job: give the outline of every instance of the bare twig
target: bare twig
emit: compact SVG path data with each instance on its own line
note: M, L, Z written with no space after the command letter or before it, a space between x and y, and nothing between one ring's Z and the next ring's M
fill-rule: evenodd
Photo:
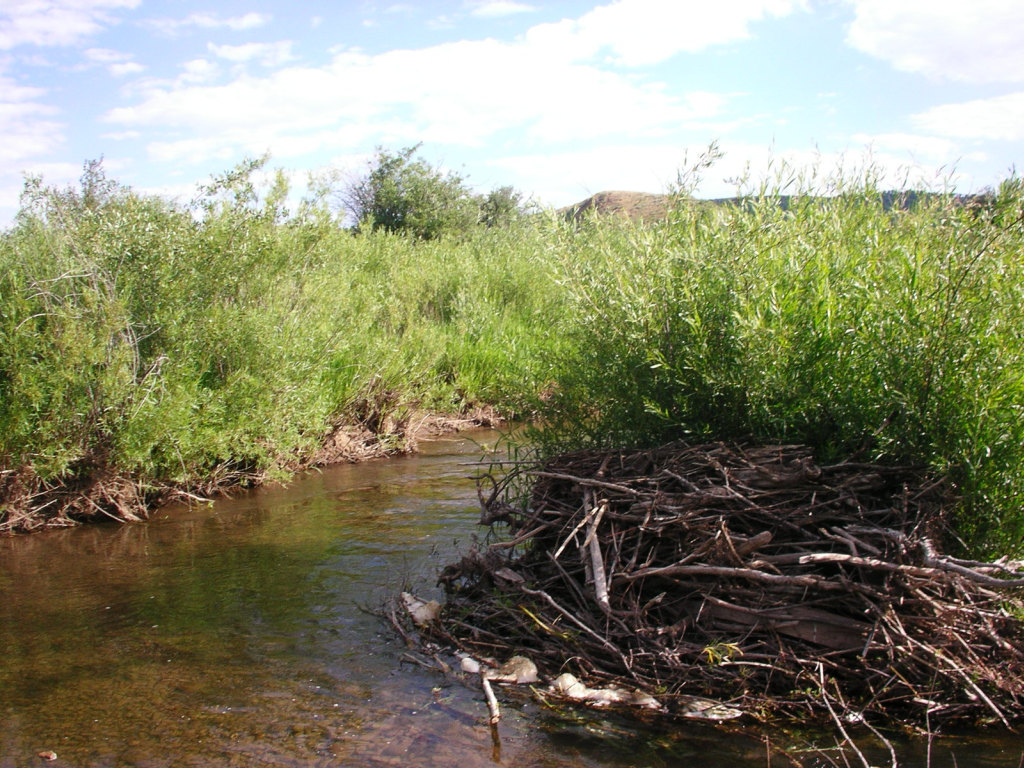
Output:
M499 722L501 717L499 705L489 681L483 669L480 675L481 685L483 689L487 703L490 715L489 720L489 724L493 726Z
M447 611L438 631L445 640L477 654L499 655L530 648L540 666L609 682L629 683L671 702L696 691L744 702L761 713L805 715L808 709L829 720L854 715L935 724L990 717L1011 727L1024 717L1024 629L1019 572L1002 563L978 564L945 556L928 536L940 529L948 500L942 483L920 469L849 462L819 468L801 446L730 446L717 443L700 446L678 444L636 453L587 451L557 457L534 469L521 464L510 471L533 482L530 497L517 507L489 492L481 497L500 508L512 537L447 569L443 579L458 610ZM814 701L796 693L825 677L828 696ZM574 542L577 556L559 557ZM490 487L514 487L507 479Z

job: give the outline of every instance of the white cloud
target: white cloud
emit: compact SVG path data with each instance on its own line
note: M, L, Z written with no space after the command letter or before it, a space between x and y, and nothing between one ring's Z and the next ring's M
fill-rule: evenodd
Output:
M394 50L374 55L355 49L337 49L330 64L319 68L297 66L281 67L263 77L242 76L213 86L214 64L202 58L189 62L177 82L136 83L137 101L109 111L103 119L121 130L136 130L149 137L149 158L183 168L271 151L276 158L297 158L314 153L341 154L363 151L368 144L405 145L422 140L431 146L469 148L516 141L521 147L517 167L536 166L535 178L519 187L544 191L554 178L562 188L560 205L586 195L579 179L594 178L593 168L612 167L611 178L600 185L659 190L672 178L682 150L665 142L682 130L701 137L726 136L735 124L727 113L732 96L705 91L674 93L663 84L620 71L616 65L650 63L682 51L696 50L745 37L752 22L803 7L795 0L724 0L715 6L648 0L619 0L572 21L538 25L515 41L484 40L452 42L415 50ZM605 150L570 152L550 164L538 148L550 144L561 148L595 144L624 151L613 159ZM260 55L261 48L242 46L209 46L212 53L240 62Z
M131 75L139 74L145 71L146 67L136 62L123 62L121 63L113 64L108 67L109 73L115 77L123 77Z
M23 186L23 170L38 171L39 159L53 155L65 141L65 126L56 120L57 109L43 102L47 89L20 85L3 71L10 62L0 58L0 135L4 138L0 142L0 224L11 219L17 210L19 197Z
M611 4L599 6L576 20L567 20L535 26L527 32L527 40L534 45L571 60L589 59L606 50L614 62L626 66L641 66L659 63L681 52L697 52L711 47L745 39L750 36L749 25L768 16L782 17L803 6L802 0L720 0L704 3L669 0L617 0Z
M63 126L58 123L35 119L24 122L17 118L23 117L19 110L9 110L7 104L0 105L0 126L3 126L4 141L0 147L0 168L9 171L22 168L32 159L45 156L64 142Z
M861 51L890 62L896 69L952 80L970 82L1024 82L1024 4L1016 0L952 0L848 0L854 7L855 17L848 30L847 42Z
M132 58L130 54L103 48L89 48L83 52L86 59L93 62L101 64L107 64L123 62Z
M675 171L685 151L684 147L668 144L610 143L587 149L562 152L510 155L497 158L490 163L494 167L500 169L500 177L520 189L532 190L540 204L555 207L570 205L600 191L617 190L663 192L675 177Z
M426 22L427 27L436 31L440 31L454 29L456 26L457 17L453 15L444 14L430 19Z
M110 132L101 134L101 138L117 141L130 140L134 140L141 137L141 133L137 131L124 131L120 132Z
M249 43L238 45L224 45L208 44L208 50L217 57L238 63L256 60L266 66L279 66L293 59L292 49L293 41L282 41L270 43Z
M937 106L912 116L913 123L922 130L939 135L972 139L983 139L1013 141L1024 140L1024 92L1016 92L997 97Z
M6 174L0 173L0 221L5 221L9 222L14 216L18 209L18 205L23 186L23 182L21 178Z
M115 21L110 12L117 9L132 9L139 5L140 0L4 0L0 5L0 49L11 49L20 45L57 46L71 45L98 32Z
M378 142L421 141L475 148L512 131L529 143L585 141L624 137L654 141L689 126L704 135L729 123L707 124L710 119L721 120L730 96L700 91L675 95L658 82L645 82L621 72L596 56L606 51L614 63L636 65L658 62L680 51L695 51L746 37L752 22L802 9L801 0L721 0L714 4L679 3L675 0L617 0L572 20L537 25L515 41L482 40L453 42L415 50L394 50L372 56L357 49L339 49L327 67L283 67L262 78L240 77L229 83L211 86L212 66L202 59L190 61L177 83L150 82L138 90L140 101L108 111L105 121L152 134L151 154L158 159L199 162L240 151L302 154L316 150L343 152L360 148L353 143L373 136ZM237 63L259 58L274 66L291 54L286 44L210 45L211 53ZM391 6L386 12L411 13L409 6ZM484 1L475 7L495 12L498 7Z
M920 163L939 164L948 163L959 159L961 152L959 145L949 139L926 135L903 133L885 133L872 135L860 133L851 136L853 141L862 146L867 146L885 153L903 154L907 157Z
M208 82L214 78L220 70L216 64L205 59L193 59L182 64L182 74L180 77L181 82L191 84Z
M111 76L120 77L141 73L146 70L144 66L132 60L133 55L114 50L102 48L91 48L84 51L85 58L89 61L106 67Z
M523 13L527 13L536 11L535 7L531 5L519 2L514 2L510 0L485 0L482 2L477 2L471 3L470 15L481 18L496 18Z
M253 29L264 26L270 22L273 18L268 14L263 14L254 12L250 12L242 16L229 18L224 21L224 25L233 30L237 31Z
M262 27L271 22L272 16L260 13L252 12L240 16L224 18L208 13L194 13L182 19L150 19L143 24L163 34L173 36L190 27L205 29L227 28L236 31L242 31Z
M222 160L231 158L233 154L233 147L221 137L214 138L201 137L169 142L161 141L151 142L148 147L149 158L159 162L174 163L202 160L217 159Z
M519 131L536 141L570 141L614 135L655 136L686 123L715 116L723 109L726 97L701 91L677 97L655 84L642 84L615 72L550 58L550 52L524 39L513 43L484 40L455 42L417 50L397 50L373 56L353 49L338 52L330 65L322 68L293 67L280 69L263 78L244 77L220 86L152 84L138 104L111 110L104 119L126 127L149 127L155 135L154 151L165 157L187 145L186 155L197 160L258 141L257 151L286 144L296 153L305 141L311 147L343 151L355 125L361 137L381 130L390 136L475 147L505 130ZM161 128L201 135L194 145L179 137L159 136ZM205 70L193 61L199 76Z
M62 125L49 118L57 113L56 109L38 100L46 94L43 89L20 86L8 77L0 74L0 133L4 140L0 143L0 170L19 172L24 163L33 158L44 156L58 147L64 140Z

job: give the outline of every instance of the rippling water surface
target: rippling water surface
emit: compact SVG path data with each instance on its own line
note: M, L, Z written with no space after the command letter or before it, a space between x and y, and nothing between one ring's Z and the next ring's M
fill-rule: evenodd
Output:
M479 533L474 463L499 435L483 430L423 444L419 455L331 468L302 477L286 487L272 487L197 508L167 508L145 525L84 527L0 541L0 766L386 766L757 766L793 764L768 755L769 748L756 730L648 726L596 715L555 713L522 696L507 702L496 736L487 725L482 693L404 660L404 647L372 611L407 586L424 597L436 596L436 573ZM1019 766L1024 752L1016 738L991 736L984 739L940 738L931 745L933 766ZM921 739L897 744L901 766L926 765L928 744ZM806 765L846 764L837 752L806 756ZM53 750L58 760L46 764L37 754ZM888 762L887 752L871 752L868 758Z

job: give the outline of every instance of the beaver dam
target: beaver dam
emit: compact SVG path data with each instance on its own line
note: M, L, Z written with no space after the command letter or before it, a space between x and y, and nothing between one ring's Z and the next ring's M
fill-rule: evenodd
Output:
M484 505L483 523L491 526L491 543L479 546L440 574L448 596L437 617L422 622L426 637L495 665L514 655L532 659L551 687L534 689L546 698L566 692L557 679L568 672L584 686L629 692L668 717L693 715L692 702L702 696L755 718L799 717L936 727L946 723L1020 725L1024 711L1024 574L1019 563L977 563L943 554L944 521L955 500L944 482L920 470L852 462L820 466L803 446L714 445L677 445L636 452L578 452L532 466L520 465L497 481ZM510 505L507 491L527 481L532 487L525 504Z

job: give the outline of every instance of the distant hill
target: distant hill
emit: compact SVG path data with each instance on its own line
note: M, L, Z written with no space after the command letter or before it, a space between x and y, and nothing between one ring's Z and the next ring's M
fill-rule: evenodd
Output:
M602 215L617 215L636 220L652 221L664 218L668 209L669 198L666 194L620 191L603 191L572 205L561 208L558 212L570 219L578 219L592 211Z

